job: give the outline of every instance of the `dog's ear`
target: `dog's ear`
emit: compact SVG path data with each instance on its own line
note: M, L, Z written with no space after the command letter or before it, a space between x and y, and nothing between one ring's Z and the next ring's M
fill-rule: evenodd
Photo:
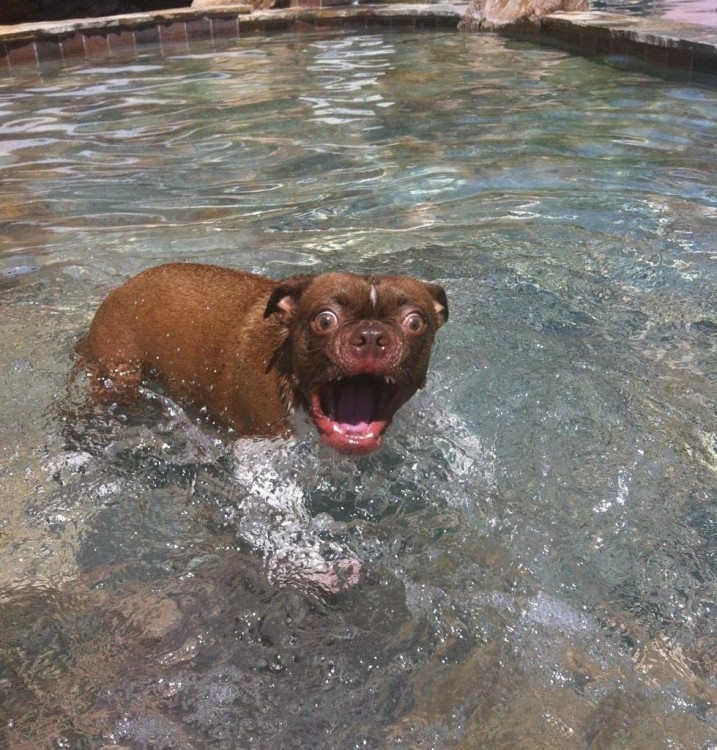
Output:
M265 319L275 314L282 322L290 320L293 316L299 299L313 278L312 276L297 276L282 281L273 291L269 298L264 314Z
M448 305L446 293L442 286L435 284L425 284L434 301L434 308L436 315L438 327L442 326L448 319Z

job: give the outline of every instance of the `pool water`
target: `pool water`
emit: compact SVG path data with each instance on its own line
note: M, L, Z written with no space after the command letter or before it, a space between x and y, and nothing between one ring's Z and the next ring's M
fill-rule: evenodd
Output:
M389 34L277 36L186 49L143 49L139 57L18 71L0 80L0 312L4 340L0 355L0 699L5 710L0 737L7 748L272 749L282 748L713 749L717 745L717 89L711 81L656 77L490 36ZM225 441L173 405L154 398L121 414L85 407L81 376L72 380L73 348L103 296L134 272L170 260L216 262L278 277L327 269L413 274L446 286L451 320L439 334L427 388L401 411L381 452L364 460L332 456L301 428L294 441ZM359 558L362 580L345 593L327 598L303 574L321 561Z

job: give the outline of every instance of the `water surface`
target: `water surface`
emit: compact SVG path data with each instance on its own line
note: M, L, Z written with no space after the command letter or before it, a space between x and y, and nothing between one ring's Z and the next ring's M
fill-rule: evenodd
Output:
M173 50L17 73L0 80L0 315L2 322L0 425L0 693L8 748L351 748L690 748L717 748L716 591L717 377L717 88L676 76L666 80L492 37L385 34L275 37ZM410 273L446 285L451 319L439 336L427 390L401 412L381 454L359 460L330 456L303 430L295 442L227 442L171 405L153 401L114 415L82 408L82 383L69 381L73 347L103 296L131 273L168 260L216 262L276 276L329 269ZM344 594L326 598L304 575L322 559L362 559L362 582Z

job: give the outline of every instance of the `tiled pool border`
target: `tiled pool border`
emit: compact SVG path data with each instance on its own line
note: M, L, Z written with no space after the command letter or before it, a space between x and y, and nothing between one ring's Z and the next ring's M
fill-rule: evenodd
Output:
M48 23L0 26L0 71L10 72L18 66L63 61L79 57L106 58L126 54L147 41L172 46L187 45L196 40L237 38L264 33L387 28L397 30L456 30L466 8L466 3L362 5L320 7L322 3L337 0L302 0L306 3L318 3L319 7L299 7L280 10L253 10L251 6L238 5L198 9L189 8ZM516 24L503 27L499 33L509 37L556 45L587 56L631 56L653 65L673 67L717 75L717 29L658 19L596 12L555 14L545 17L538 27Z
M706 74L717 74L717 28L667 20L659 18L601 12L585 12L581 13L558 13L542 18L538 40L575 51L587 57L628 56L659 67L673 67ZM528 29L522 31L519 26L506 29L506 33L513 37L524 36L535 39L535 32Z
M126 55L128 51L148 41L162 45L187 45L196 40L238 38L260 33L381 28L408 30L455 30L465 6L449 5L398 5L295 8L280 10L256 11L250 6L196 10L180 9L150 13L139 13L38 24L20 24L12 26L0 26L0 70L10 70L14 67L34 63L38 64L80 57L111 57L116 54Z

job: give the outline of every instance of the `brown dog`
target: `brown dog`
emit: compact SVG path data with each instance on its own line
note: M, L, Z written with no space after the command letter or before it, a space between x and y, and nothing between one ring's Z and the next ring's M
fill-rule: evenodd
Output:
M448 319L446 292L439 286L400 276L365 276L343 273L300 276L280 281L217 266L193 264L168 264L144 271L109 294L98 310L87 334L76 347L94 379L94 397L103 402L131 402L146 378L156 378L172 397L205 409L216 422L242 436L289 435L292 409L299 404L307 410L325 443L343 453L366 454L379 448L385 431L398 408L424 385L435 331Z

